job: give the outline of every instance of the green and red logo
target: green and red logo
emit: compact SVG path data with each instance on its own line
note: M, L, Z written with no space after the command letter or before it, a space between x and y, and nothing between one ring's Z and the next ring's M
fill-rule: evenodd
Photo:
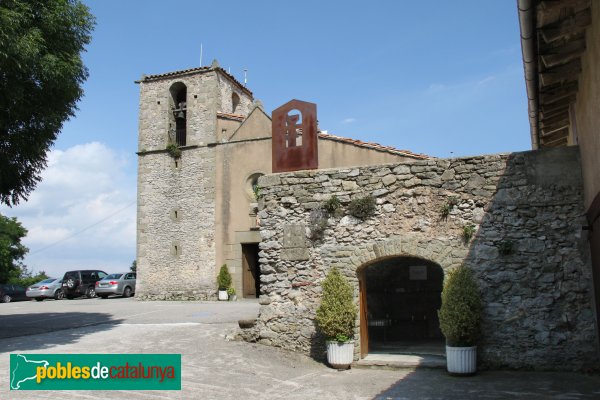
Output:
M181 354L10 354L10 390L181 390Z

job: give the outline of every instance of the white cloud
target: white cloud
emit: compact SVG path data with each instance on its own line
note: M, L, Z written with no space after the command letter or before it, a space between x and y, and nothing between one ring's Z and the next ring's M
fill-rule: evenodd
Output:
M136 187L135 170L132 166L132 158L118 153L101 143L94 142L74 146L65 150L54 150L49 153L47 169L42 173L42 180L27 202L10 209L4 208L1 213L16 217L29 231L23 242L31 250L23 262L35 271L44 270L52 276L61 276L67 269L100 267L106 270L126 270L135 256L135 238L136 230L135 211Z
M356 119L351 117L347 118L346 118L341 121L342 124L348 124L356 122Z

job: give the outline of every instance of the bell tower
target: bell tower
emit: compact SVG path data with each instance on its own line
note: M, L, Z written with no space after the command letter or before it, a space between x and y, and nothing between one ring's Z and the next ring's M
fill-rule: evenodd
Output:
M138 156L137 264L138 278L137 297L144 299L208 299L215 295L216 260L215 239L215 191L216 179L217 113L247 115L252 105L252 93L225 71L215 62L210 66L146 76L137 81L140 86Z

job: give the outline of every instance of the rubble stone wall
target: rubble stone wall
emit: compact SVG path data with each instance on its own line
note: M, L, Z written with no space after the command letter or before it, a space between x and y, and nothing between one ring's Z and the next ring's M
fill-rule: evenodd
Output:
M248 339L321 357L324 351L323 340L314 323L315 312L321 296L320 282L331 267L338 267L355 287L355 299L359 303L358 272L367 265L386 258L408 256L434 261L446 271L465 263L475 271L485 306L482 339L479 344L480 364L490 367L530 368L546 370L579 369L598 363L591 299L591 275L586 235L582 231L583 219L582 184L578 148L572 147L529 152L450 159L435 159L358 168L308 171L263 176L259 182L262 193L260 217L262 242L260 246L261 282L260 315L254 328L244 333ZM335 194L344 206L336 215L330 215L322 238L312 239L317 210ZM370 194L376 198L376 212L372 217L361 220L347 214L347 205L352 199ZM474 237L465 244L463 230L468 225L474 225ZM355 358L360 354L359 320L357 315ZM442 211L452 197L458 200L445 217Z

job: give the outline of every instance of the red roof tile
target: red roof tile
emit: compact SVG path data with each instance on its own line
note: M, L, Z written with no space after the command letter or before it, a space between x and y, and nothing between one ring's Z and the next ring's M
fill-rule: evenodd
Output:
M238 120L239 121L243 121L246 117L243 115L238 114L222 113L218 112L217 115L219 117L230 119Z
M419 159L427 159L431 157L423 154L417 154L407 150L403 150L397 149L393 147L380 145L380 144L372 142L365 142L358 140L346 138L334 135L328 133L324 133L320 131L318 134L320 138L332 140L345 143L352 144L358 146L391 153L403 156Z

